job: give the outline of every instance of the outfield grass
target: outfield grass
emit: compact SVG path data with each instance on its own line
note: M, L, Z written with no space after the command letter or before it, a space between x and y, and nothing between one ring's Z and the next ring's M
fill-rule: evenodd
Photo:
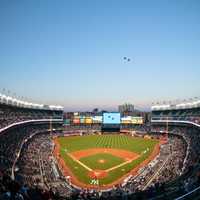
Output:
M129 172L135 167L143 161L149 157L152 152L154 147L158 142L157 140L138 138L122 135L89 135L87 136L60 137L59 136L58 140L61 146L60 153L67 165L71 170L78 180L84 183L89 184L91 183L91 179L88 175L88 171L82 166L68 156L66 152L70 153L76 151L94 148L110 148L121 149L134 152L141 155L140 157L125 165L109 172L107 177L99 180L99 185L104 185L109 184L118 179ZM107 169L111 167L115 166L123 162L123 159L112 155L103 153L98 153L100 154L93 155L79 159L82 162L92 169ZM109 161L104 164L101 164L97 162L100 158Z

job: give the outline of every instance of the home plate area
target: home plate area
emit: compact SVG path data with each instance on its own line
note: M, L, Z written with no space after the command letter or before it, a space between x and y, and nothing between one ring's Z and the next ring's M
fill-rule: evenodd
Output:
M107 172L104 170L92 170L94 171L90 171L88 174L88 176L92 179L101 179L106 177L107 176Z

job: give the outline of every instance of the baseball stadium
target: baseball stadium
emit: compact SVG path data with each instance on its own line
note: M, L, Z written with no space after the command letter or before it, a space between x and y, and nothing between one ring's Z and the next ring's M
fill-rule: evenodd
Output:
M64 112L62 106L42 105L29 102L24 102L2 94L0 98L1 114L0 145L1 161L0 165L1 173L1 188L8 187L12 184L16 187L24 186L28 190L26 194L22 192L24 196L34 195L34 199L41 199L40 196L51 195L51 199L108 199L124 199L168 199L170 194L170 199L195 199L199 193L199 155L200 149L199 126L199 114L200 104L199 100L175 105L153 105L147 118L146 113L140 112L140 116L133 116L118 112L93 112L89 113Z
M0 200L200 200L200 12L200 0L141 0L53 0L0 0Z

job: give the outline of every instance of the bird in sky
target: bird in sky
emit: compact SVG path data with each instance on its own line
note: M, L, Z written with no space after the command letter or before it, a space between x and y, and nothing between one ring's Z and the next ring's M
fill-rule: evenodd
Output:
M132 61L131 60L131 59L127 57L123 57L124 60L128 62Z

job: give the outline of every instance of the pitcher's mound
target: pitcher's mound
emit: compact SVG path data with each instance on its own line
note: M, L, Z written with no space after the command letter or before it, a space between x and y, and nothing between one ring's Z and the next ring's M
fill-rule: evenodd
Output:
M106 163L105 162L105 160L103 159L99 159L98 162L102 164Z
M106 177L107 176L107 172L104 170L92 170L94 171L90 171L88 174L89 177L93 179L101 179Z

